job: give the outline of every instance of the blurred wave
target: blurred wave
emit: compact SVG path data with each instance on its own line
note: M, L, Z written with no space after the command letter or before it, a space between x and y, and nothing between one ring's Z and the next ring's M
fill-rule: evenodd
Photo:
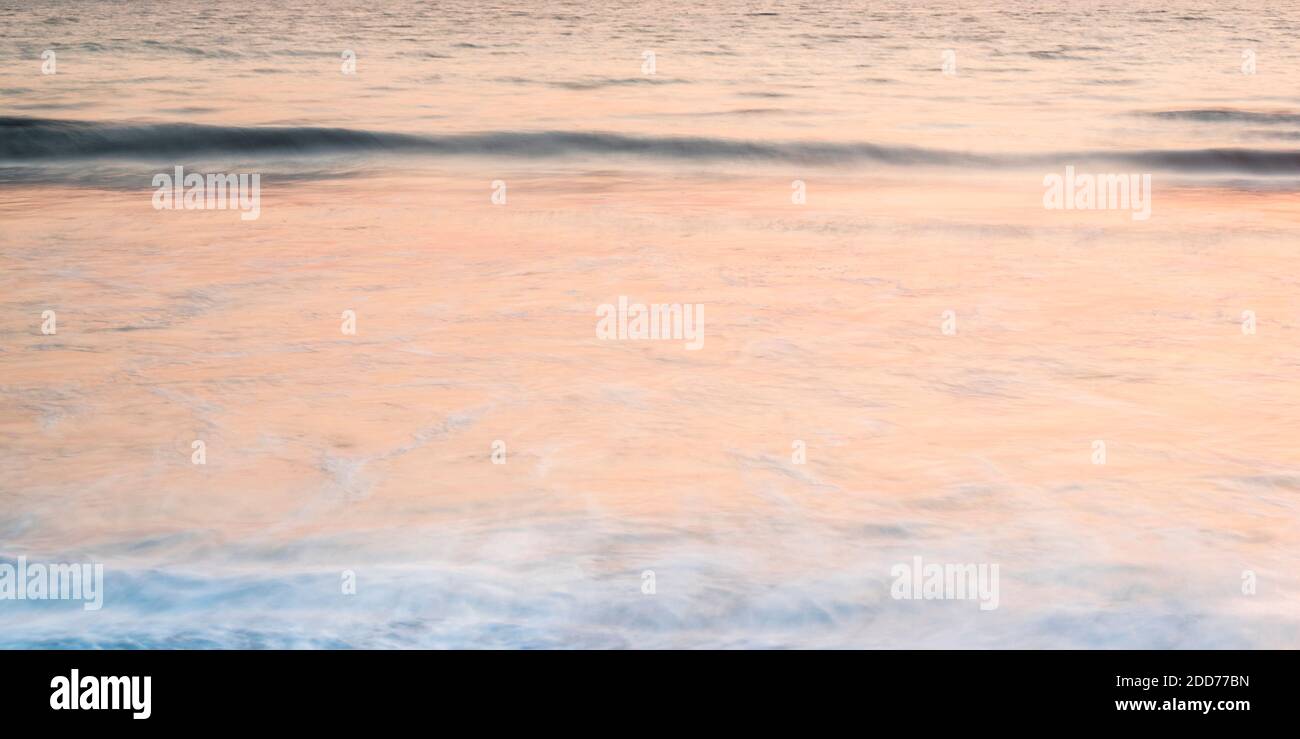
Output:
M1300 114L1285 112L1273 112L1230 109L1199 109L1197 110L1174 110L1147 112L1143 114L1154 118L1203 122L1245 122L1263 124L1300 124Z
M866 143L797 142L772 143L705 137L657 137L595 132L513 131L441 135L422 135L337 128L215 126L184 123L126 124L16 117L0 117L0 161L69 160L101 157L150 159L218 155L303 155L382 152L436 156L483 156L533 158L560 158L572 155L625 155L680 160L717 160L779 162L815 165L860 164L986 168L1049 166L1075 162L1113 163L1166 171L1259 174L1300 174L1300 151L1235 148L1213 148L1184 150L1088 151L1029 154L981 154Z
M1045 582L1069 582L1116 594L1149 592L1113 613L1074 603L982 613L968 601L910 603L889 598L888 555L781 581L747 566L734 541L709 547L684 535L657 534L659 556L647 561L660 576L658 592L649 597L640 591L640 570L599 571L573 554L583 546L656 541L656 536L635 526L593 538L590 521L572 521L567 532L531 526L524 532L484 532L485 541L517 550L503 562L455 560L367 564L356 569L356 593L343 594L339 569L303 566L305 557L221 565L192 563L184 568L106 567L104 610L86 613L76 601L17 601L0 608L0 648L81 649L627 648L971 648L1013 645L1018 648L1250 648L1289 640L1289 620L1233 617L1222 612L1223 595L1154 593L1162 575L1158 570L1070 560L1054 561L1031 577L1004 582L1004 596L1018 601ZM343 542L297 542L317 560L343 557ZM352 561L368 561L374 552L353 552Z

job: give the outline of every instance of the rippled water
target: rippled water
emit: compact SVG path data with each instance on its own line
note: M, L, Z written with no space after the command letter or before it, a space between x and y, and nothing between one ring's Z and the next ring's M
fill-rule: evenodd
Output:
M305 9L242 0L223 3L0 3L0 558L104 563L105 608L86 613L79 603L0 600L0 646L213 647L1300 647L1299 391L1300 4L1278 4L804 3L316 3ZM154 210L152 177L172 170L261 173L261 217L245 221L230 211ZM596 339L596 307L619 299L705 306L705 345ZM1151 219L1127 211L1044 210L1044 177L1067 168L1153 176ZM1000 564L1000 604L891 598L891 568L918 555L930 562ZM206 465L191 464L193 440L206 442ZM45 310L57 312L57 334L41 333ZM346 310L358 316L355 336L339 331ZM356 574L357 594L341 593L343 572Z

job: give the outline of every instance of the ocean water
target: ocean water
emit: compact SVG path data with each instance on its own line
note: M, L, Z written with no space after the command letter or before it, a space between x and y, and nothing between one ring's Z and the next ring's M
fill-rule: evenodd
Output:
M1300 3L1118 2L1111 3L457 2L0 2L0 560L103 563L104 608L87 612L78 601L0 600L0 647L815 647L1300 648ZM703 305L703 343L598 339L597 310L623 296L634 302ZM260 212L155 209L154 176L184 171L259 174ZM966 599L896 599L894 567L915 561L999 565L997 608ZM1150 175L1149 218L1128 209L1045 209L1046 177L1078 173Z

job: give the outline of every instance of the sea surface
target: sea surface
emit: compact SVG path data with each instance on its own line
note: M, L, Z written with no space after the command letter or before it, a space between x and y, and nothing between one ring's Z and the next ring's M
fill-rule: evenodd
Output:
M0 2L0 559L104 564L104 608L87 612L78 601L0 600L0 647L207 648L785 648L1298 648L1300 636L1300 2L344 2ZM703 305L705 342L598 339L597 310L623 296L634 302ZM963 599L895 599L892 567L923 561L999 565L998 608ZM261 212L154 209L155 174L258 173ZM1045 209L1045 177L1079 173L1151 175L1150 218L1126 210Z

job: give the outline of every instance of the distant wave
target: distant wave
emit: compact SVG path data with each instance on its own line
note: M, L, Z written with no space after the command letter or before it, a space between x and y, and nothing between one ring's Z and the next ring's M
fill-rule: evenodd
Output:
M1069 164L1109 164L1142 169L1193 173L1300 174L1300 150L1268 150L1232 148L1038 153L1025 155L967 153L920 147L831 142L763 142L703 137L652 137L598 132L516 131L429 135L376 132L344 128L216 126L180 123L124 124L0 116L0 162L64 161L99 157L131 159L177 159L186 157L267 155L298 156L357 153L393 153L438 156L488 156L530 158L556 158L568 156L636 156L674 160L775 162L814 165L873 164L973 168L1042 167L1053 169Z
M0 116L0 161L58 160L101 157L156 158L205 155L350 153L384 152L482 156L487 155L536 158L550 158L576 154L631 155L690 160L717 159L827 163L846 161L873 161L897 164L943 164L994 165L994 158L919 148L835 143L764 143L701 137L645 137L595 132L493 132L438 135L421 135L334 128L302 127L237 127L174 123L152 124L118 124Z
M1285 112L1272 112L1231 109L1188 109L1147 112L1142 114L1151 117L1174 120L1185 120L1203 122L1244 122L1260 124L1300 124L1300 114Z

